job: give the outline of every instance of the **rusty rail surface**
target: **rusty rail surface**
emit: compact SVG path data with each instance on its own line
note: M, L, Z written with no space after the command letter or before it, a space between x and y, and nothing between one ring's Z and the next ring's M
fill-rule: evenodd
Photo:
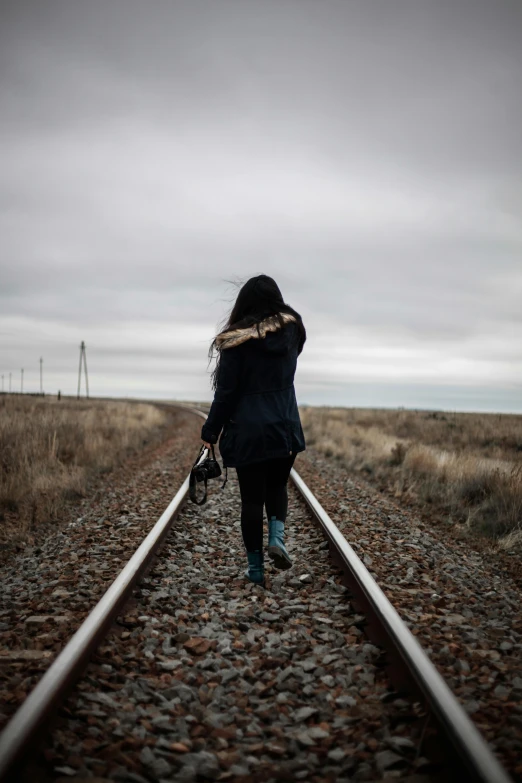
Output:
M388 651L390 676L395 686L403 687L426 704L432 714L446 753L447 777L465 783L513 783L423 650L352 548L297 472L293 467L289 476L314 515L329 543L333 561L343 572L345 581L359 606L370 620L364 632ZM189 479L188 475L173 500L127 564L15 714L0 736L0 781L6 780L23 760L27 751L45 731L49 719L80 676L94 651L131 594L132 589L161 545L188 494ZM207 419L206 413L187 404L170 403L174 406ZM206 449L200 459L206 458Z

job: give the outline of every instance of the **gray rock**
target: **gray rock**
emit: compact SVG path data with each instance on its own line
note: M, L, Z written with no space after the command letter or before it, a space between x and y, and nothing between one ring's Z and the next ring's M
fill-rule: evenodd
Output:
M146 746L140 751L140 760L145 766L150 767L154 762L155 758L153 753L150 747Z
M328 654L323 657L322 661L323 665L328 665L333 662L339 659L340 656L337 654Z
M317 714L318 710L314 708L310 707L303 707L299 709L294 713L294 720L299 721L304 721L316 714Z
M329 732L325 730L318 726L315 726L308 729L308 733L311 738L315 740L319 740L324 739L330 736Z
M295 737L299 744L304 747L310 747L316 745L316 740L310 736L309 732L303 731L295 735Z
M375 762L379 771L383 773L391 769L398 769L405 765L406 763L402 757L390 750L383 750L375 753Z
M472 700L467 701L464 705L464 708L467 713L471 715L477 712L481 707L480 703L476 700Z
M71 776L76 775L77 770L69 766L58 766L60 767L55 767L54 771L64 775Z
M279 620L280 616L277 614L266 612L261 612L259 616L260 616L260 619L266 622L274 622Z
M210 726L213 728L222 728L224 725L224 717L221 713L217 712L208 711L204 720L205 724Z
M353 707L357 705L357 700L347 694L340 696L335 699L335 703L340 707Z
M176 697L180 699L182 703L189 703L197 698L195 693L192 688L187 685L181 683L163 691L163 694L166 699L170 699Z
M370 764L366 763L362 763L358 765L358 767L353 775L353 779L360 781L372 781L375 779L374 772Z
M158 666L163 670L168 672L169 671L173 671L181 665L181 661L177 660L168 661L167 662L163 661L158 662Z
M197 766L197 773L203 777L210 779L214 779L218 777L220 773L220 769L217 757L212 753L205 751L201 751L198 753L192 754Z
M114 709L118 709L119 705L112 697L105 693L101 692L95 693L83 693L82 696L87 699L110 707Z
M337 747L329 751L327 755L328 759L335 762L339 762L344 758L346 754L341 748Z
M223 685L239 677L239 672L236 668L232 668L225 670L222 676L221 681Z
M240 776L244 777L248 776L250 770L248 765L244 764L232 764L228 771L232 776Z
M171 774L173 768L167 761L165 758L160 757L156 757L153 762L153 763L148 766L155 779L165 778Z
M320 678L323 683L328 687L333 688L335 684L335 680L333 676L331 675L325 675Z
M386 739L387 744L391 747L399 751L406 749L416 749L415 743L410 739L406 737L400 736L393 736Z
M176 773L176 781L180 783L191 783L197 780L198 775L197 766L194 761L187 760L186 755L182 760L183 765L180 770Z

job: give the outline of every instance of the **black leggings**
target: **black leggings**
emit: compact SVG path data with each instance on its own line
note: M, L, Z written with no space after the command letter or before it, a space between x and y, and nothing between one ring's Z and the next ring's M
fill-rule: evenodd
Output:
M291 469L296 457L295 453L288 456L264 461L243 466L236 467L241 497L241 529L246 550L250 552L263 549L263 512L266 505L267 521L275 515L278 520L285 521L287 512L288 504L287 484Z

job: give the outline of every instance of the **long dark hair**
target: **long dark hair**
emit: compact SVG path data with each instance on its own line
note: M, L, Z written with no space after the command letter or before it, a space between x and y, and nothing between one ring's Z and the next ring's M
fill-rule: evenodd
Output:
M298 356L302 351L306 338L306 331L300 314L289 305L285 303L280 290L274 279L266 275L261 274L246 281L241 287L231 311L225 318L219 334L236 329L244 328L256 325L260 338L259 322L270 316L276 316L282 328L286 325L279 313L286 313L291 314L296 318L298 330ZM216 365L211 375L211 385L214 391L217 387L217 382L219 367L220 351L216 344L216 335L212 341L209 350L209 364L214 355L214 350L218 351Z

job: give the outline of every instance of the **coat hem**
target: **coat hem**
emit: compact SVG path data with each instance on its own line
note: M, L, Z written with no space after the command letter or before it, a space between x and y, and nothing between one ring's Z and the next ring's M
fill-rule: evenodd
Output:
M223 468L234 468L257 464L271 460L283 458L290 455L290 451L283 453L271 456L267 456L257 459L246 462L244 462L233 464L227 462L227 464L223 458ZM291 450L291 453L294 454L300 453L306 450L306 446L301 448Z

